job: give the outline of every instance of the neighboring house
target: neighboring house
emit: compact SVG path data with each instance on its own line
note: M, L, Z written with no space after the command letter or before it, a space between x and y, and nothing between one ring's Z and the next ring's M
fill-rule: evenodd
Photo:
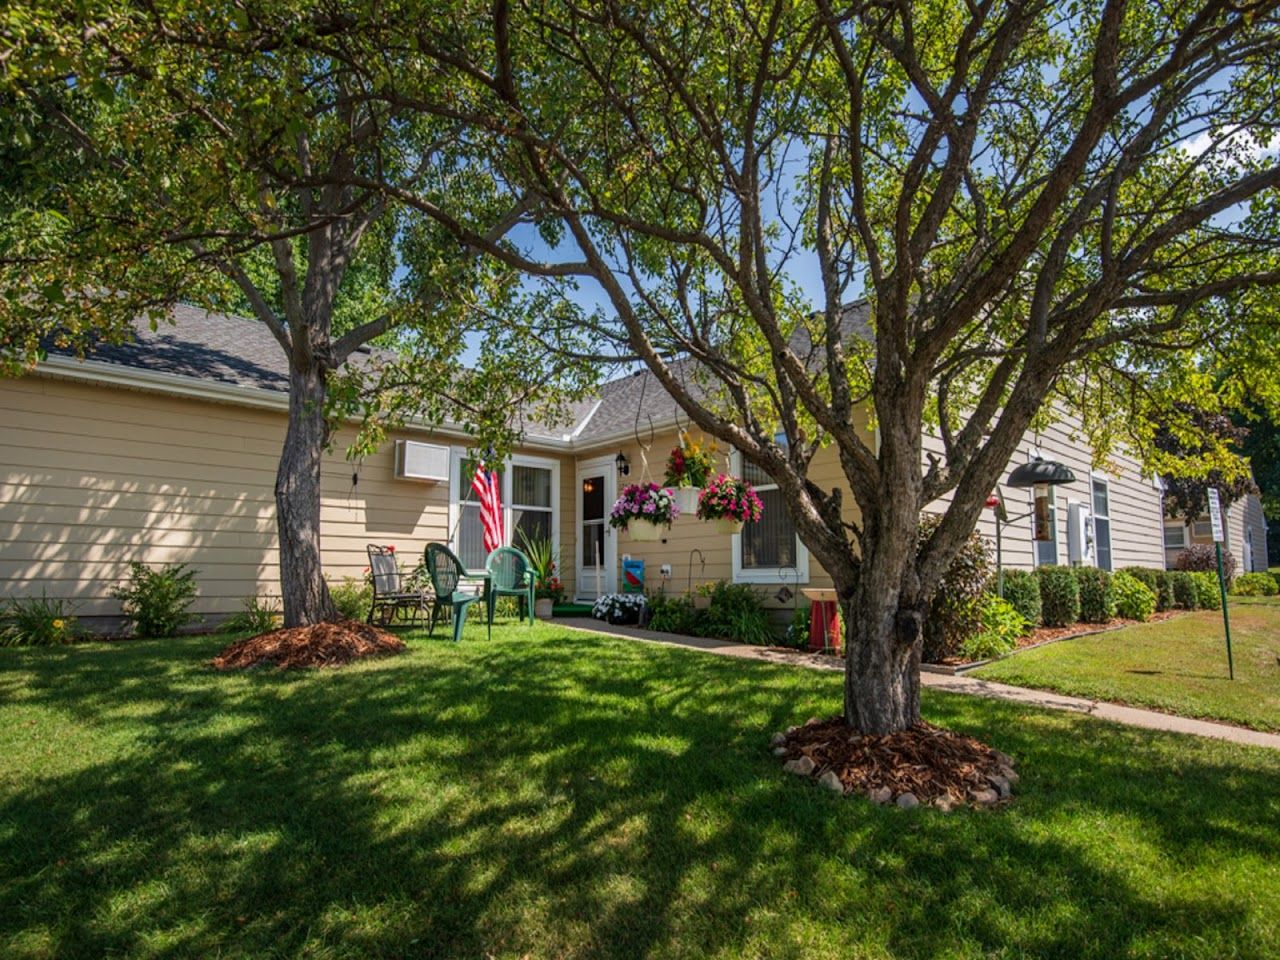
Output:
M70 600L85 623L109 629L119 618L119 604L109 596L133 560L151 563L189 562L199 571L197 612L213 619L238 610L244 597L278 592L273 486L285 425L286 360L269 333L256 321L179 306L172 326L139 326L137 343L102 347L87 362L53 354L25 378L0 382L0 598L46 595ZM776 487L729 451L722 465L755 483L765 505L763 520L730 537L691 517L679 519L664 540L641 544L609 528L606 517L621 484L648 479L661 483L666 458L687 420L647 371L605 383L595 400L575 406L570 424L525 424L525 439L502 470L506 529L549 535L559 551L562 579L570 597L585 600L618 589L623 557L645 560L647 587L677 591L716 578L756 584L775 606L791 606L800 588L832 583L799 542ZM394 543L402 557L417 559L429 541L448 541L470 567L483 564L478 508L471 499L466 433L446 425L419 424L395 431L385 449L355 464L343 459L349 436L339 435L322 468L323 559L330 577L363 576L367 543ZM1005 528L1003 558L1008 567L1077 562L1113 569L1128 565L1162 566L1165 555L1160 490L1130 457L1116 456L1111 471L1093 471L1091 453L1073 436L1070 419L1026 441L1018 460L1037 453L1068 463L1079 480L1053 490L1053 540L1036 542L1028 517ZM834 449L817 455L811 473L819 485L844 485ZM1012 516L1031 510L1031 491L1003 487L1002 492ZM978 529L993 540L994 518L986 511ZM856 506L845 496L848 519L856 519Z
M1237 571L1243 573L1268 570L1267 526L1260 498L1255 494L1248 494L1224 509L1224 550L1231 551L1238 563ZM1213 544L1212 527L1208 514L1204 514L1191 521L1166 517L1164 523L1165 562L1168 568L1173 568L1178 554L1193 544Z

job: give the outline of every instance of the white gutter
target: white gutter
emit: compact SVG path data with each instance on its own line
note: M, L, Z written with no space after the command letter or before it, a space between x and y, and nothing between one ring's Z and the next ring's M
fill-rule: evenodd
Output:
M35 374L114 387L162 393L181 397L282 412L288 412L288 398L286 392L198 379L166 372L129 367L91 359L81 360L60 355L51 355L36 365ZM453 423L432 424L420 418L412 418L404 423L404 429L465 439L472 437L458 425ZM519 446L563 453L571 444L557 438L545 437L523 437Z

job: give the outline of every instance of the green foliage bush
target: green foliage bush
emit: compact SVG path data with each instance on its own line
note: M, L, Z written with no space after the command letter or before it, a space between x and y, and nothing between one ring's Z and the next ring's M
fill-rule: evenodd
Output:
M1170 583L1175 606L1182 609L1193 610L1197 608L1197 589L1191 574L1185 571L1174 571L1169 574Z
M1036 574L1039 582L1042 605L1042 621L1045 626L1054 627L1068 626L1079 621L1081 611L1078 581L1071 568L1053 565L1037 567Z
M47 646L73 643L81 634L80 629L67 601L60 599L49 600L43 592L40 598L16 598L6 601L0 613L0 646Z
M198 619L188 611L196 596L195 576L197 572L184 563L164 566L154 570L139 561L130 564L130 577L127 584L112 590L112 596L121 601L126 620L132 625L134 634L140 637L160 637L172 635L181 627Z
M1027 632L1029 625L1026 619L1007 599L987 594L979 602L981 614L982 629L962 643L960 651L965 658L971 660L989 659L1009 653L1015 648L1018 638Z
M774 642L775 638L770 617L759 594L749 585L718 581L711 592L709 609L698 611L698 635L725 638L742 643L766 645Z
M218 628L222 633L247 633L255 636L276 629L282 616L279 606L270 598L261 598L253 596L243 600L241 611L223 621Z
M1129 619L1145 621L1156 611L1157 595L1146 583L1122 569L1113 576L1112 583L1115 600L1115 611L1118 616Z
M1028 623L1028 630L1040 624L1042 616L1042 604L1039 579L1031 572L1020 570L1009 570L1004 572L1003 596Z
M806 604L795 607L791 621L787 627L783 641L783 645L796 649L806 649L808 645L811 626L811 607Z
M371 606L373 593L371 583L347 576L336 582L330 581L328 585L331 597L339 613L345 618L362 621L367 617Z
M982 629L982 610L980 602L991 578L990 554L985 539L975 532L969 537L944 575L931 604L924 631L923 658L926 662L937 662L959 653L963 643ZM918 545L923 546L941 521L941 517L929 516L920 523Z
M1173 595L1172 582L1168 571L1162 569L1136 566L1124 567L1120 571L1138 580L1152 592L1156 599L1156 611L1163 611L1171 609L1175 606L1175 599Z
M777 640L771 618L759 594L749 585L719 581L712 585L705 585L699 592L709 597L709 606L704 609L696 609L690 596L670 597L661 592L647 597L647 627L657 631L733 640L737 642L761 645L773 644Z
M1253 572L1240 575L1233 582L1231 591L1234 595L1245 596L1275 596L1280 590L1275 577L1268 572Z
M1087 623L1107 623L1115 614L1115 601L1111 575L1108 571L1092 567L1079 567L1074 569L1079 591L1080 613L1081 621Z
M1221 608L1221 595L1217 573L1201 572L1197 571L1190 574L1195 586L1196 602L1196 607L1200 609L1216 610Z

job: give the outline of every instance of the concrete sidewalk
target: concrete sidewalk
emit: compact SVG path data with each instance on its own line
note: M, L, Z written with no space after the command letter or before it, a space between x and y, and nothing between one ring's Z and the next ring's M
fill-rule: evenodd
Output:
M1226 724L1177 716L1160 712L987 681L969 677L921 672L923 686L945 691L1012 701L1036 707L1081 713L1128 726L1213 738L1241 744L1280 750L1280 735L1251 730ZM635 627L610 625L590 618L556 619L556 624L579 630L701 650L709 653L786 665L833 671L843 671L843 662L835 657L787 652L751 645L644 630Z

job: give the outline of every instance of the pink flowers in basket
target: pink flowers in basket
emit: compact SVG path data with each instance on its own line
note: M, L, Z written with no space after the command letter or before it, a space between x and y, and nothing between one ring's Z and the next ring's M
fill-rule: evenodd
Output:
M611 509L609 522L611 526L625 530L634 521L643 521L653 525L670 525L679 515L679 510L669 490L651 482L642 484L631 484L625 487Z
M708 482L698 498L697 516L704 520L729 520L741 523L760 521L763 511L763 504L751 485L741 479L721 473Z

